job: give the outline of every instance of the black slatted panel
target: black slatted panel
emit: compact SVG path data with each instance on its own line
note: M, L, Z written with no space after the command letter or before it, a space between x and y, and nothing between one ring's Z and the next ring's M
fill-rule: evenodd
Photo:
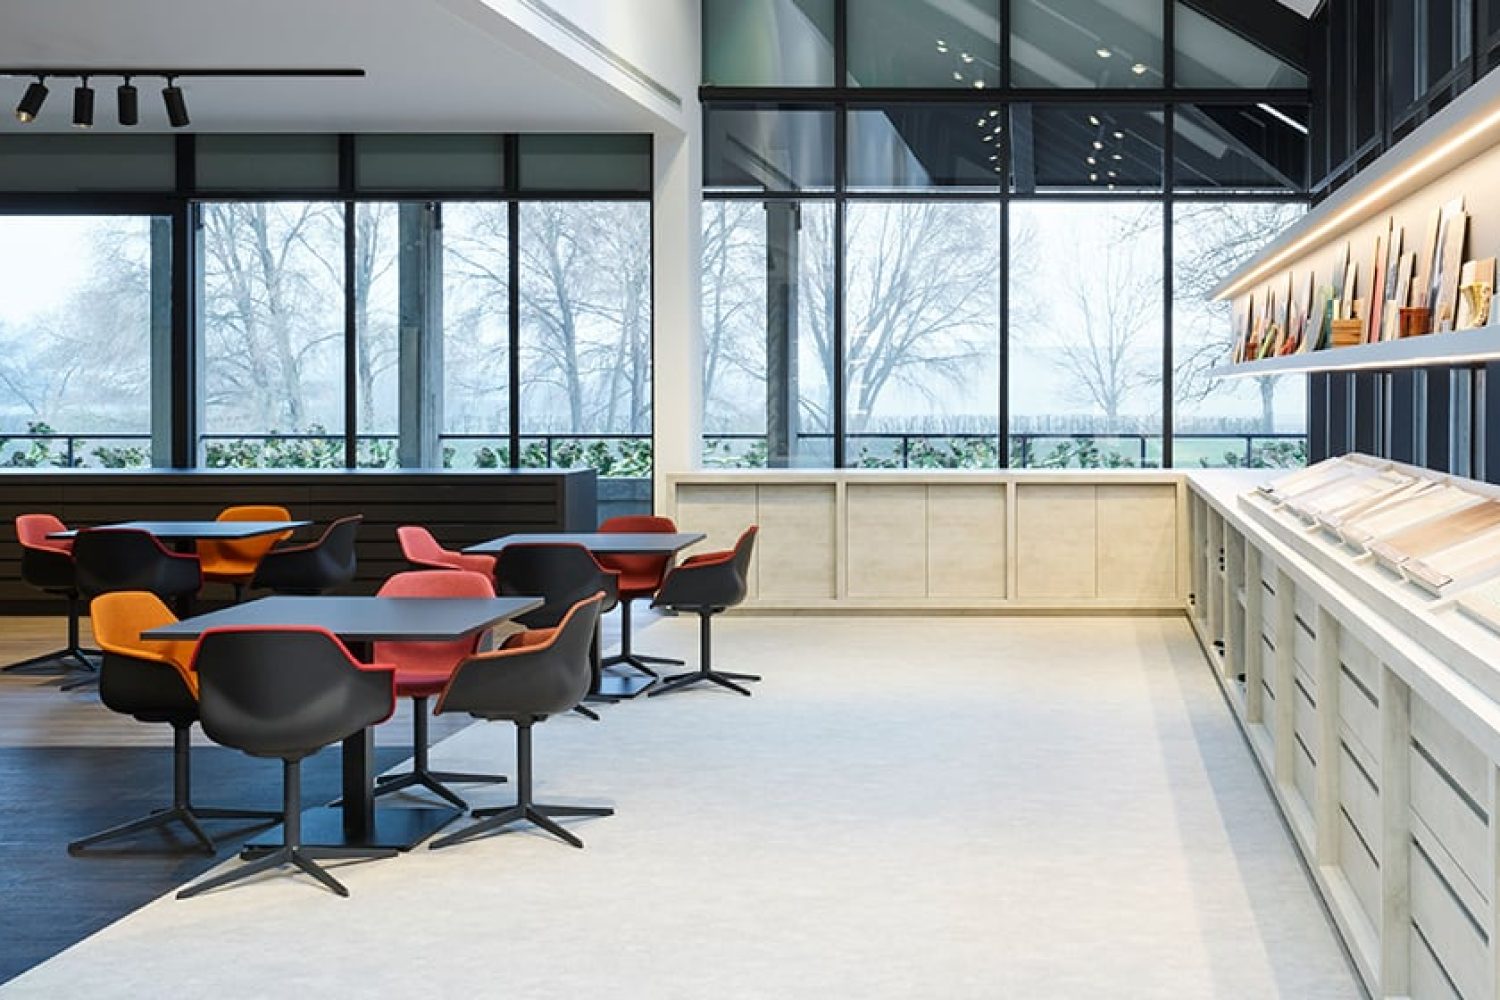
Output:
M21 579L13 519L21 513L52 512L71 526L151 519L211 519L227 505L278 504L288 507L294 519L314 520L295 540L312 539L328 521L351 514L364 514L358 545L359 573L349 593L372 593L387 576L408 568L400 555L394 529L402 524L426 525L445 546L459 547L515 532L592 531L595 525L596 479L592 469L567 472L535 471L430 474L368 471L317 473L192 472L82 473L15 472L0 478L0 614L60 613L61 602L30 589ZM210 588L211 597L223 588Z

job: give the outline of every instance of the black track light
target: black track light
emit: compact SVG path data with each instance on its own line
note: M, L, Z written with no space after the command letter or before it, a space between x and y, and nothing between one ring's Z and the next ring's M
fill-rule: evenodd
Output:
M136 87L131 84L130 78L126 77L123 82L117 89L118 122L122 126L136 126L139 120L138 92Z
M77 128L87 129L92 127L94 116L94 91L88 84L88 78L84 77L74 91L73 112L72 125Z
M28 86L15 110L16 118L23 123L29 123L35 120L48 94L48 90L44 82L45 77L39 77L36 81Z
M184 95L180 87L175 84L174 78L168 76L167 84L162 93L169 124L174 128L180 128L187 127L190 123Z

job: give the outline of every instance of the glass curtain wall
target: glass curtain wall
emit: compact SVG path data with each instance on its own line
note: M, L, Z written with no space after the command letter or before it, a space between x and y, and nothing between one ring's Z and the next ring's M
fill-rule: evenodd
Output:
M1241 387L1205 377L1230 321L1196 299L1306 204L1309 135L1308 78L1296 38L1253 35L1242 19L1205 16L1193 0L966 0L927 2L762 0L753 4L705 4L705 116L703 304L705 347L703 460L710 465L922 467L1293 464L1304 456L1305 379L1279 379L1264 406ZM760 58L727 42L751 37L776 40L787 60Z
M156 375L170 335L170 220L162 217L119 215L0 216L0 466L122 468L149 466L166 442L162 433L153 447L153 393L163 387Z

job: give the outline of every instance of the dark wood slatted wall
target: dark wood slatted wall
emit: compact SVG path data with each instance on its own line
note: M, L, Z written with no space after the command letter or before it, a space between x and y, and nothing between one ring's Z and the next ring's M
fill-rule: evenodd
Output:
M146 519L211 519L227 505L278 504L288 507L293 518L312 520L316 525L300 530L293 541L312 540L330 520L356 513L365 515L358 542L359 573L349 593L372 593L386 577L405 568L394 531L401 524L424 524L445 546L460 547L513 532L592 531L596 526L596 483L594 470L473 473L336 472L322 473L203 471L187 472L0 472L0 614L61 613L60 602L30 589L21 581L14 518L21 513L47 512L62 518L70 527ZM211 599L223 588L211 587L204 594Z

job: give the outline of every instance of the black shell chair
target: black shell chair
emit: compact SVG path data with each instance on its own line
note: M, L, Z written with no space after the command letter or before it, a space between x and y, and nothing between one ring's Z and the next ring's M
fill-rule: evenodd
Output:
M748 574L758 527L753 524L742 533L733 549L707 553L691 557L669 571L653 602L653 606L698 614L700 618L700 666L698 670L665 678L660 686L650 693L652 697L707 681L747 696L752 692L735 682L754 682L762 679L757 675L717 671L712 667L711 617L742 602L748 591Z
M604 568L586 547L575 543L517 543L503 547L497 557L495 569L498 596L535 596L543 598L543 607L514 619L531 630L557 626L575 604L598 592L604 593L601 613L612 610L618 602L618 572ZM597 692L601 667L596 626L596 639L590 653L592 680L587 692ZM597 713L578 705L578 713L597 719Z
M570 608L555 628L524 633L514 645L468 658L459 665L439 699L434 714L464 712L478 719L508 721L517 727L517 802L509 806L473 810L473 817L482 821L436 841L430 847L437 849L464 842L525 820L579 849L583 842L553 820L560 817L607 816L614 812L607 807L545 805L534 802L532 770L532 728L537 723L574 707L590 689L593 673L589 654L605 595L599 591Z
M253 588L267 589L277 594L296 595L315 595L326 594L347 584L353 579L357 566L355 543L363 515L352 515L333 521L318 539L310 543L273 549L260 562L252 583Z
M143 591L153 594L165 602L190 600L203 584L197 555L176 553L169 550L154 536L143 530L119 528L80 529L74 540L73 550L79 593L89 601L103 594L127 591Z
M301 843L300 760L388 718L395 708L394 667L358 663L339 640L326 630L311 628L230 628L209 630L202 636L194 662L199 681L199 713L204 732L214 741L257 757L280 758L284 766L283 806L284 846L229 872L192 885L178 893L178 898L187 898L284 865L294 866L342 897L348 890L315 862L320 859L376 859L396 856L394 849L309 847Z

